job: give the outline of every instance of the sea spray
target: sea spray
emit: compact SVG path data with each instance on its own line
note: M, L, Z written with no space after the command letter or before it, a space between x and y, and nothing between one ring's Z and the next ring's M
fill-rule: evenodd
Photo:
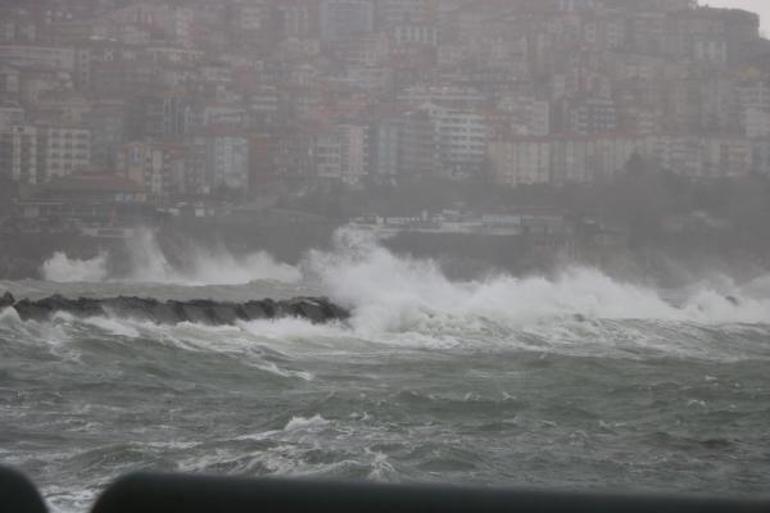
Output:
M68 257L64 252L57 252L43 265L42 274L46 280L63 283L84 283L113 282L196 286L215 285L240 285L265 280L270 280L285 283L297 283L301 278L301 272L293 266L276 261L268 252L259 251L237 256L222 247L213 250L189 244L177 264L167 256L160 244L156 232L148 229L136 229L133 237L125 242L129 262L127 275L119 276L111 275L108 271L109 257L105 252L90 260L80 260Z
M88 282L100 282L105 280L108 274L107 267L107 254L103 252L91 259L86 259L82 260L68 257L64 252L56 252L43 265L41 270L44 280L61 283Z
M666 299L658 290L612 278L593 267L569 267L552 277L533 276L520 278L504 275L495 275L484 279L468 281L451 281L435 262L394 255L368 234L352 230L341 230L335 236L332 252L312 251L304 265L306 275L321 282L323 290L336 301L352 309L351 326L363 335L387 332L435 332L462 330L486 320L513 328L558 319L579 319L683 321L710 324L742 322L763 322L770 318L770 297L744 294L738 289L727 295L705 284L691 290L688 295L677 302Z

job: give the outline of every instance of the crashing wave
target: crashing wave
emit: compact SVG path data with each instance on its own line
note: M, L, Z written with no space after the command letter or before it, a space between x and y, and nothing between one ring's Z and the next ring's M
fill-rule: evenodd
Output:
M657 290L615 279L594 268L572 267L551 278L540 276L519 278L508 275L494 275L481 280L451 281L434 261L398 257L381 246L370 236L359 232L344 230L335 235L335 249L331 252L312 252L305 266L308 274L320 281L326 294L352 311L351 325L360 333L374 333L412 331L426 333L453 331L452 326L462 331L483 320L514 327L561 318L581 320L651 320L706 323L763 323L770 319L770 301L767 296L753 295L740 289L723 291L705 285L691 291L682 300L672 301Z
M101 282L106 279L108 274L107 267L107 256L104 252L91 259L82 260L78 259L70 258L63 252L56 252L53 256L44 263L42 267L42 274L45 280L60 283L64 283L87 282L92 283Z

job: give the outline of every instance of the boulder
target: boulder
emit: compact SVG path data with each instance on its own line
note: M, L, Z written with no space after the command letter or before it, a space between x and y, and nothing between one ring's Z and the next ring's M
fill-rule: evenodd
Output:
M154 314L152 310L159 302L153 299L143 299L135 297L118 297L102 300L101 301L103 308L110 314L120 317L129 317L141 320L154 320Z
M220 303L212 306L210 310L212 315L212 320L214 324L221 325L234 325L240 318L236 305L229 303Z
M52 312L61 311L70 313L74 308L70 300L58 294L36 301L38 306Z
M27 299L20 300L14 304L14 308L17 312L20 318L25 321L30 320L41 322L49 319L53 313L47 306L38 304Z
M192 301L181 303L186 320L193 323L206 324L212 324L212 315L210 311L210 304L205 301Z
M350 312L333 302L327 298L323 297L316 300L323 309L326 316L326 320L337 320L342 321L350 319Z
M265 310L264 305L262 301L250 301L241 305L240 312L242 320L249 321L259 320L268 318L268 314Z
M170 300L166 302L166 303L169 308L172 309L177 320L176 323L186 322L190 321L185 311L185 307L184 303L178 301Z
M261 307L265 315L265 318L269 319L273 319L279 314L278 310L278 306L276 302L271 299L265 299L260 301Z
M294 316L306 319L316 324L325 322L329 319L322 305L318 302L308 298L301 298L299 299L291 300L288 305L290 310Z
M6 292L1 296L0 297L0 310L14 305L15 301L16 302L14 297L10 292Z
M70 312L76 315L86 317L104 316L105 312L100 301L96 299L88 298L82 298L82 297L72 303L73 311Z
M178 309L174 305L167 302L156 302L158 303L149 304L147 308L150 318L150 319L159 324L177 324L184 321L186 318L178 313Z

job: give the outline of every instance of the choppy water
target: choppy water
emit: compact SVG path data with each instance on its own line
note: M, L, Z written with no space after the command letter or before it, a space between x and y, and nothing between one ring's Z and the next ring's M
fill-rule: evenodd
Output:
M770 490L770 294L762 281L746 286L704 286L667 294L612 280L595 270L573 269L558 277L521 279L499 276L472 282L451 282L433 264L398 258L375 245L343 234L335 252L311 255L299 270L268 262L283 273L268 281L217 280L214 266L203 276L164 271L169 278L151 286L138 275L111 280L97 262L50 261L47 273L78 265L78 282L62 284L51 281L0 283L20 296L36 297L54 292L103 296L126 293L168 297L213 297L232 300L320 291L354 309L347 325L315 326L293 319L217 328L198 325L160 326L123 319L75 319L61 315L47 323L23 322L10 310L0 314L0 461L26 471L41 485L51 506L61 511L85 511L99 489L117 476L136 469L248 475L293 475L397 481L434 481L523 486L755 494ZM247 280L265 270L253 268L242 276ZM230 277L235 260L226 260Z

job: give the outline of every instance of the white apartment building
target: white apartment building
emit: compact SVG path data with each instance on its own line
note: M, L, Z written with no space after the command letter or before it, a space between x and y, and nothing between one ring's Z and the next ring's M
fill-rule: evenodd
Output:
M427 104L421 109L427 112L435 128L438 151L443 173L451 177L457 177L480 168L486 160L489 129L484 116L478 112L445 108L434 104Z
M649 139L645 137L617 134L604 134L591 136L514 137L508 140L494 141L489 144L489 158L495 178L499 183L512 186L523 184L550 183L554 184L573 183L584 183L611 176L623 170L633 154L648 155L651 148Z
M25 184L36 184L43 181L42 157L38 144L38 131L36 127L27 125L13 125L0 132L0 170L7 173L13 181Z
M90 165L91 155L91 135L89 130L78 128L56 127L45 127L39 129L38 135L41 139L45 165L44 171L46 179L68 176L77 171L87 170Z
M368 157L368 127L362 125L344 124L327 128L315 137L314 153L317 175L322 178L337 180L350 184L357 184L362 180L367 171Z
M656 159L662 167L669 169L681 175L693 178L711 178L741 176L748 174L754 167L753 157L754 147L750 139L741 137L719 136L704 137L700 136L676 136L664 135L653 138L650 155Z
M88 169L91 163L90 130L66 127L23 125L13 125L0 132L0 161L14 181L30 184L43 183L53 178L68 176L76 172Z
M531 137L520 139L516 141L494 141L489 144L488 152L489 158L496 181L502 184L513 186L524 184L549 183L550 179L552 146L549 138Z
M249 142L245 137L224 135L209 138L209 167L211 174L211 182L214 187L224 186L228 189L246 191L249 187Z

